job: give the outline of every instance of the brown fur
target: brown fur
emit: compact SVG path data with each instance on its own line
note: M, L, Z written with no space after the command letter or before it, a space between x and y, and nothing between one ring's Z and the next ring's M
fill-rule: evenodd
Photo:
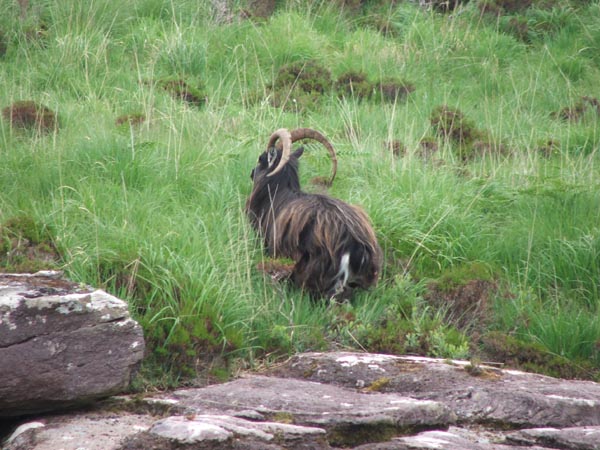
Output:
M315 297L348 295L353 287L367 288L376 284L382 261L382 252L368 217L362 209L326 195L305 193L300 190L298 174L298 159L304 150L300 149L291 155L290 159L280 172L271 177L266 175L273 169L266 166L267 152L262 154L253 173L254 187L246 205L246 210L252 224L262 236L267 252L275 258L291 258L295 263L291 276L292 281ZM349 264L352 275L341 293L338 285L341 259L345 253L349 254Z

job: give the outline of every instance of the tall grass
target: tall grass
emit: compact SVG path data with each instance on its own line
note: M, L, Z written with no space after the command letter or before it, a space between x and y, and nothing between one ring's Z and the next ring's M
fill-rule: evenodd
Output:
M574 360L593 357L597 361L600 262L598 164L599 116L591 107L579 121L562 120L551 115L578 102L582 96L598 96L600 28L593 18L600 8L596 1L579 9L528 10L530 36L523 41L510 32L503 21L482 17L474 2L449 17L405 3L352 16L325 2L295 2L264 21L217 22L208 2L136 0L125 6L109 1L78 2L71 0L39 2L22 21L12 2L0 22L0 30L8 46L0 70L0 107L25 98L38 100L60 113L60 130L46 135L20 131L4 119L0 128L0 219L26 214L52 228L62 267L72 279L104 287L129 301L133 315L142 322L153 355L151 367L168 369L173 376L193 374L226 356L227 370L292 352L336 347L421 352L441 356L467 356L467 337L426 301L427 283L458 267L481 262L497 281L496 308L488 326L527 341L541 343L547 351ZM341 307L311 302L305 295L255 270L264 257L260 244L243 216L243 205L251 187L249 173L271 130L281 127L312 126L330 136L340 155L340 170L331 194L362 206L370 213L387 258L379 288L358 294L353 304ZM333 80L346 71L360 71L375 79L394 76L411 81L417 89L403 101L388 103L340 97L332 90L300 114L272 107L270 89L279 68L289 62L314 60L330 68ZM490 139L509 151L462 161L453 144L435 134L429 121L433 110L443 104L458 108ZM206 86L207 103L195 107L171 96L158 82L176 78ZM303 182L327 170L327 159L311 148L303 160ZM114 125L117 115L142 112L147 120L138 126ZM420 141L430 137L440 148L432 159L420 157ZM383 143L401 139L407 151L395 157ZM387 35L372 25L378 16L389 26ZM548 157L538 149L551 140L556 150Z

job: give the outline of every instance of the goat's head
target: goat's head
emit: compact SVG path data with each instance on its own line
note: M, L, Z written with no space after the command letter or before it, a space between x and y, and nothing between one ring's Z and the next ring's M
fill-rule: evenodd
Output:
M301 128L290 131L283 128L275 131L271 136L268 143L267 148L259 157L257 165L251 172L251 178L256 182L257 180L271 177L279 173L291 162L296 162L302 155L304 151L303 147L298 148L295 152L291 151L292 144L303 139L312 139L317 141L324 145L329 152L332 162L332 173L327 185L331 185L335 177L337 169L337 159L334 148L327 138L319 132L315 130L307 128Z

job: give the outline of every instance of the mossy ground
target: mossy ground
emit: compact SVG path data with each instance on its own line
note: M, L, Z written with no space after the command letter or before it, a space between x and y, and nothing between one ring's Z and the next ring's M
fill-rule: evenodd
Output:
M6 107L2 111L2 115L5 121L13 127L17 129L27 130L45 133L51 132L57 130L59 125L58 117L56 113L47 107L33 101L27 100L25 101L18 101Z
M0 270L4 272L36 272L40 270L48 270L60 268L60 257L53 241L53 233L44 225L35 221L31 216L21 215L9 218L0 224Z

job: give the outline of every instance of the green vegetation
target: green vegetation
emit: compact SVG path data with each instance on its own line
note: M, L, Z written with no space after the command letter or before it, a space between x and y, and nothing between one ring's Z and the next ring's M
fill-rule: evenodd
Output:
M0 0L5 13L0 16L0 229L0 270L63 269L72 280L99 286L130 302L132 313L143 325L150 352L135 389L173 385L198 375L213 380L299 351L341 348L503 361L514 366L566 376L600 379L600 102L600 2L480 0L450 2L454 10L421 8L408 1L265 2L263 18L247 16L247 1L222 2L226 9L213 9L214 2L151 0L112 1L34 0L22 11L18 2ZM286 284L263 268L271 266L242 212L251 187L250 173L271 132L280 127L315 127L330 137L338 151L340 167L330 194L364 207L371 217L387 259L378 288L357 294L350 305L316 303ZM312 189L309 179L329 173L328 155L310 145L301 168L305 187Z

